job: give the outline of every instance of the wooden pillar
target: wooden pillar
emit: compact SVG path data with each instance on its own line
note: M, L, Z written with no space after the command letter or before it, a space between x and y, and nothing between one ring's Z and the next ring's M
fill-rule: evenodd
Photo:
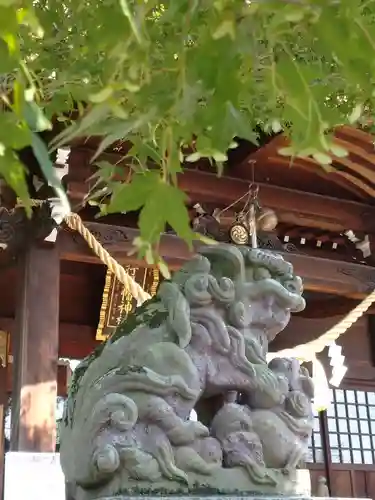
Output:
M5 458L5 441L4 428L5 420L6 398L6 380L5 378L6 368L2 367L0 363L0 500L4 499L3 498L4 482Z
M0 331L0 500L3 498L4 480L5 458L5 437L4 433L5 417L7 406L8 397L7 390L7 371L8 353L9 337L8 333L4 331Z
M333 493L332 490L332 459L329 438L327 412L326 410L319 413L321 436L323 447L324 461L325 473L326 485L331 497Z
M12 451L55 452L56 432L55 415L56 409L58 346L60 261L57 248L31 246L23 257L19 265L18 300L16 314L16 328L14 334L14 350L12 404L12 424L11 447Z

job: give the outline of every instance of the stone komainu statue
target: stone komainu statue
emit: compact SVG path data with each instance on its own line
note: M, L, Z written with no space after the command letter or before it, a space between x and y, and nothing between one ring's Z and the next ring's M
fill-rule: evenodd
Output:
M267 365L266 357L269 343L289 322L291 312L299 312L305 307L301 279L293 274L292 266L280 256L263 250L226 245L205 248L169 280L161 284L156 296L145 303L123 322L101 350L86 358L76 369L66 404L61 434L61 463L70 489L75 499L91 499L128 492L157 491L184 492L203 488L226 492L237 490L292 493L293 489L293 473L304 456L312 427L311 399L313 395L312 383L307 371L292 359L275 359ZM214 408L209 402L220 395L221 401L214 414L202 421L192 421L189 416L194 408Z

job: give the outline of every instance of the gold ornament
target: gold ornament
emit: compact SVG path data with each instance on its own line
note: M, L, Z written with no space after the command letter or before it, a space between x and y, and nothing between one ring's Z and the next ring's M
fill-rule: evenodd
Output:
M256 219L257 227L260 231L269 232L275 229L278 223L278 219L275 212L271 209L266 208L261 210Z
M1 330L0 333L0 368L3 367L5 368L7 366L9 349L9 337L7 332Z
M229 233L230 235L230 239L231 239L233 243L240 245L245 245L249 243L250 239L250 235L248 230L246 226L243 224L237 222L231 226Z

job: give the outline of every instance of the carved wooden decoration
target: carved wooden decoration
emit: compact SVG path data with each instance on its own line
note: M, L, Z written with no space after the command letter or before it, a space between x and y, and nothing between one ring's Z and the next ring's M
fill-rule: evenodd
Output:
M24 208L19 207L9 210L4 207L0 207L0 250L6 251L9 256L16 256L29 246L31 242L43 241L51 232L55 225L54 221L51 218L51 208L47 202L33 209L32 217L28 218Z
M28 224L28 220L24 210L20 208L9 210L3 207L0 207L0 249L9 251L22 245L25 237Z

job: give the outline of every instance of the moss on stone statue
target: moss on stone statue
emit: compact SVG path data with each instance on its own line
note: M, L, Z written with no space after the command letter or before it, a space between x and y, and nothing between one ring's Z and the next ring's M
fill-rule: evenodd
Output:
M119 496L126 495L127 497L138 496L147 496L174 497L177 495L181 495L181 497L185 497L186 495L199 496L221 496L242 497L256 497L256 498L269 496L269 494L252 491L244 492L236 489L228 491L208 486L196 485L192 485L181 488L172 489L148 488L136 487L119 490L112 498ZM283 497L282 493L277 496Z
M148 300L138 307L123 320L117 327L111 336L105 341L96 347L94 351L82 361L75 371L72 378L70 388L70 396L74 399L77 392L82 378L92 362L100 356L107 343L113 343L121 338L130 334L138 327L143 324L153 329L161 326L168 316L168 312L161 304L160 300L155 296Z
M140 306L123 321L119 325L107 341L111 343L115 342L124 336L129 335L134 329L143 324L148 326L151 328L157 328L164 322L168 315L168 312L163 308L153 307L156 306L161 305L160 300L155 296L145 302Z

